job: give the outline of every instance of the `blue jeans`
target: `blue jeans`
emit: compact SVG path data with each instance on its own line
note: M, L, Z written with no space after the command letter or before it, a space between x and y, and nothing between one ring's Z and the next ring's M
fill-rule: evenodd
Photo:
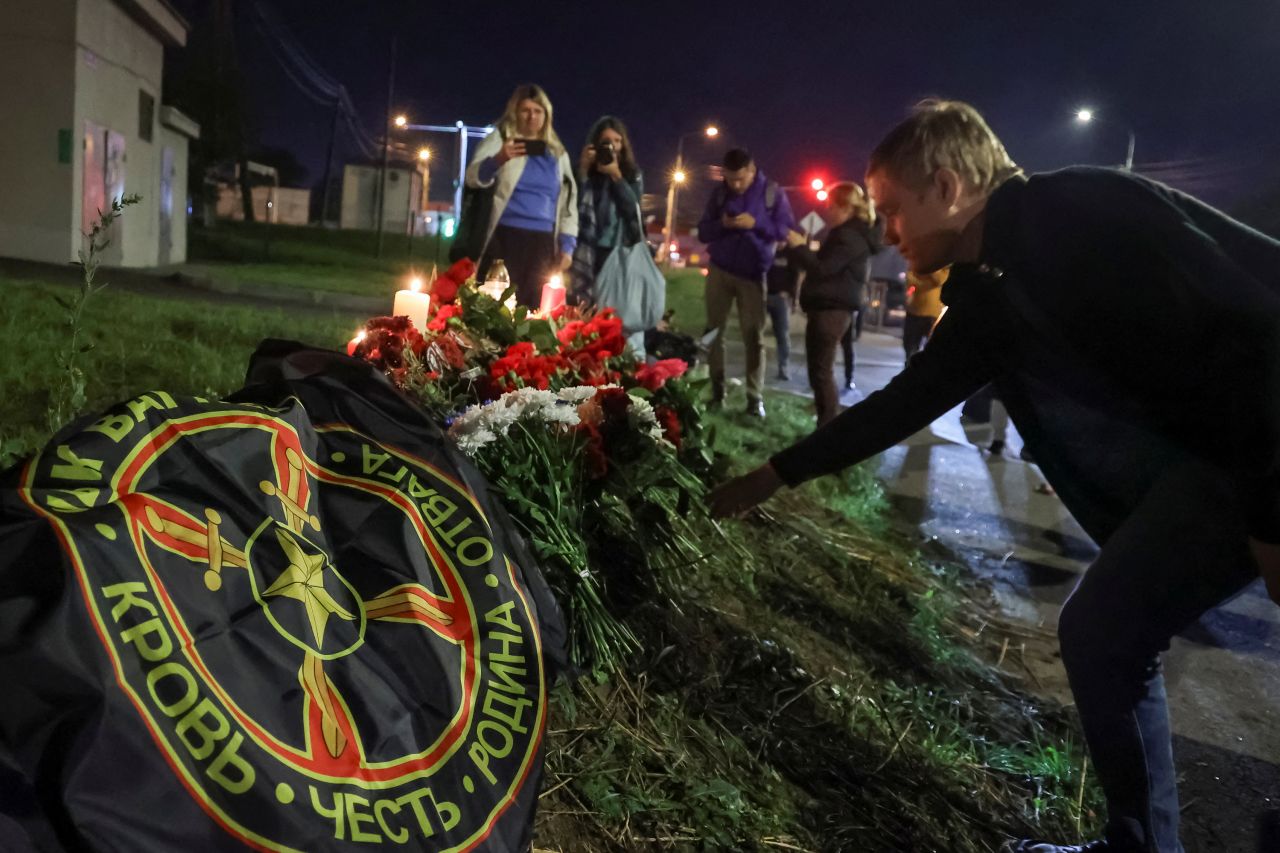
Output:
M791 302L790 294L780 293L776 293L767 295L766 308L771 321L772 329L777 345L779 370L785 370L789 364L790 342L790 329L789 325Z
M1209 609L1227 599L1257 577L1257 568L1248 550L1244 508L1235 490L1221 472L1200 463L1184 463L1169 467L1104 546L1063 607L1058 628L1062 654L1094 766L1109 805L1106 840L1115 853L1183 853L1178 837L1179 811L1166 696L1159 656L1169 648L1170 640Z

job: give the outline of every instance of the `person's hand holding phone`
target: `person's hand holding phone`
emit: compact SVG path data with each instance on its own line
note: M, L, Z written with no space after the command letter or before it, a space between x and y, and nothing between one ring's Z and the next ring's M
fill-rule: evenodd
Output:
M790 248L796 248L807 244L807 238L801 233L794 230L788 230L786 234L786 242Z
M518 139L512 138L506 140L495 158L500 166L514 158L521 156L526 156L526 150L525 141Z

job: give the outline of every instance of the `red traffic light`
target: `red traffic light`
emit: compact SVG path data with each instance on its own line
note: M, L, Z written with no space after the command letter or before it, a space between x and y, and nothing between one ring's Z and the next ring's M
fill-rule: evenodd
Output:
M825 187L825 182L820 178L814 178L810 183L811 188L816 192L821 190Z

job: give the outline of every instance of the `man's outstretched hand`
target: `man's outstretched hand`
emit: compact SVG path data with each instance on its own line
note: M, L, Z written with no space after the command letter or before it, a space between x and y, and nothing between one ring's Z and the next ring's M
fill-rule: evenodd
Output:
M711 515L715 518L735 517L740 516L772 497L784 484L771 465L767 463L749 473L722 484L711 492L708 499Z
M1275 603L1280 604L1280 545L1266 543L1251 537L1249 541L1250 549L1258 565L1260 574L1263 578L1269 596Z

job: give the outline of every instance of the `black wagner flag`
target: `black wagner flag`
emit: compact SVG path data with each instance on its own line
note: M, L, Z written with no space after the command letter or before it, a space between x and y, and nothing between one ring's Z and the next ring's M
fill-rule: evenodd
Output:
M227 402L147 393L61 432L40 454L5 474L0 499L0 848L136 851L309 850L526 850L540 774L548 679L561 663L562 623L532 560L480 476L446 445L441 433L367 365L338 355L268 341L254 359L247 387Z

